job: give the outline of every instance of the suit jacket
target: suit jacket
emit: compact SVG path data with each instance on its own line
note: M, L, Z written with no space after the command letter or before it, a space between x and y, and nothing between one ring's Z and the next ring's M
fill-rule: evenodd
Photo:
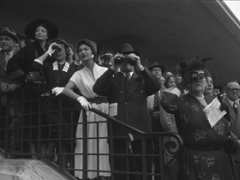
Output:
M231 124L231 130L239 139L240 137L240 104L236 110L235 110L227 97L225 97L224 99L223 97L223 102L228 112L228 119L230 120Z
M147 108L147 104L146 100L147 96L155 93L160 89L160 85L157 80L153 77L149 71L145 67L145 70L141 72L137 73L133 73L132 77L129 79L124 76L123 73L115 73L111 70L106 71L96 82L93 89L96 93L102 96L105 96L118 103L118 119L134 127L146 132L151 130L151 123L149 115Z

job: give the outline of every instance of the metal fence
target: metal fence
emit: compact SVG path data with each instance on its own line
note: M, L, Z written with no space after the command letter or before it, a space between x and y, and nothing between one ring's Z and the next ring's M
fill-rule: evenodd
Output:
M105 178L116 180L124 179L128 180L137 179L146 179L159 180L168 179L172 172L177 173L177 153L181 145L181 141L176 134L167 132L151 133L146 133L126 124L107 114L93 108L89 112L94 112L95 116L103 117L108 120L88 122L87 117L87 113L75 102L64 96L54 97L43 91L40 86L33 85L29 85L14 92L6 94L2 94L1 98L0 119L1 117L0 140L0 146L7 154L11 158L33 158L51 161L55 163L68 172L73 175L82 174L81 179L88 179L91 173L96 177L105 176ZM108 153L101 153L101 141L106 141L108 146ZM107 136L102 136L99 131L104 123L107 127ZM101 162L107 156L109 160L109 168L103 168ZM89 128L91 124L95 126L96 131L93 136L89 136ZM82 126L82 136L76 136L76 128ZM82 166L76 166L76 156L81 157ZM95 159L96 163L92 169L89 163L91 158ZM82 151L76 152L76 145L81 142ZM93 141L96 143L95 149L90 149L89 143ZM80 111L83 116L83 121L78 122ZM175 167L171 170L172 163Z

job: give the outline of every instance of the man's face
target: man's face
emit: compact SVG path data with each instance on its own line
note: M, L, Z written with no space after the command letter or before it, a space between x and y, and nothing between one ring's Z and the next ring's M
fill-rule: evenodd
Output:
M134 70L134 66L129 63L122 63L120 69L121 71L126 73L131 72L135 71Z
M191 74L191 90L195 92L204 92L206 89L207 85L207 81L205 76L205 72L202 70L195 70L197 71L193 71Z
M63 44L58 43L57 46L58 47L54 53L53 56L57 61L61 61L66 60L66 52L65 48Z
M15 41L10 37L5 35L1 35L0 38L0 48L3 50L8 50L6 51L11 50L16 46L16 45Z
M152 71L153 76L154 76L159 79L161 79L162 75L162 69L159 67L153 67L151 73Z
M227 89L226 93L228 98L233 101L237 101L235 100L239 99L240 89L236 88L227 88Z
M182 83L183 79L181 75L179 74L178 73L175 77L176 83L178 85Z

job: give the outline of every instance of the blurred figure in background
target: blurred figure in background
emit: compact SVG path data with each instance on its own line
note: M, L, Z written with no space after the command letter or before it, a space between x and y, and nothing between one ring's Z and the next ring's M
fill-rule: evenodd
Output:
M149 96L147 99L147 106L150 111L151 118L152 124L152 131L157 132L161 131L162 130L162 126L160 120L160 102L163 90L165 89L165 78L163 77L164 71L164 67L160 64L157 62L153 62L149 67L149 69L154 77L157 79L161 87L160 90L153 95Z
M232 135L234 135L239 142L240 140L240 96L239 98L240 90L240 86L238 82L236 81L231 81L226 84L225 89L226 94L223 98L223 102L227 108L230 122L231 132L232 130ZM237 171L240 178L240 175L240 154L239 150L237 153L233 155L233 159L235 164L237 166L236 173Z
M1 141L0 146L6 150L11 151L16 150L16 147L19 142L20 135L18 130L13 130L13 128L16 128L17 124L20 120L20 115L21 117L20 110L21 106L19 103L19 94L17 94L15 90L20 87L21 83L15 79L16 71L12 70L12 64L13 66L12 60L13 56L19 51L18 46L19 40L17 35L14 31L7 27L2 27L0 30L0 101L2 120L1 127L6 129L3 134L3 129L1 129ZM9 147L11 149L5 149Z
M166 88L165 87L164 92L168 92L176 95L179 97L181 96L181 92L178 88L176 83L176 79L174 75L173 74L171 75L166 76L165 86Z
M155 132L162 132L160 131L168 132L172 132L176 133L178 132L175 120L175 118L174 114L169 113L165 111L160 102L163 96L167 96L168 93L175 94L173 95L180 96L181 93L176 86L175 79L172 73L168 72L169 73L165 73L166 74L166 78L165 79L164 84L162 84L162 74L164 73L163 69L163 67L157 63L155 63L150 66L151 71L154 76L158 78L162 88L154 95L148 97L148 107L151 113L152 125L152 130ZM176 180L177 178L177 166L176 159L170 154L166 151L164 153L165 174L165 178L170 180ZM158 159L153 160L154 165L153 165L155 173L159 173L160 165L161 161L160 163ZM159 143L160 142L156 140L154 144L154 148L155 152L156 153L160 154ZM164 137L164 143L170 142L171 140L175 140L168 137Z

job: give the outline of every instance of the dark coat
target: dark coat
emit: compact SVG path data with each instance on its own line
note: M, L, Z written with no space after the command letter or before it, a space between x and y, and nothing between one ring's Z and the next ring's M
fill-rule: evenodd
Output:
M102 96L105 96L109 98L118 103L118 119L134 127L146 132L150 131L151 127L151 123L149 115L147 108L146 101L147 96L153 94L159 90L160 86L157 80L153 77L149 71L145 67L145 70L138 73L134 73L130 79L128 79L121 73L115 73L111 70L109 70L102 75L96 82L93 89L96 93Z
M67 83L73 74L75 72L78 70L76 66L74 64L70 64L69 62L69 66L66 72L63 69L65 65L66 64L61 65L57 64L57 67L59 68L55 69L53 68L53 64L52 60L49 60L49 59L42 65L36 62L33 63L33 67L34 71L36 71L41 72L45 79L46 79L47 85L47 89L49 89L49 90L55 87L64 87Z
M30 42L15 55L8 64L7 69L8 72L13 72L19 70L23 71L25 75L33 71L33 65L34 59L42 55L44 52L38 43L34 41L35 42Z
M230 121L231 126L231 130L239 139L240 137L240 106L238 106L235 110L229 101L227 97L224 97L222 101L226 108L228 112L228 117Z

